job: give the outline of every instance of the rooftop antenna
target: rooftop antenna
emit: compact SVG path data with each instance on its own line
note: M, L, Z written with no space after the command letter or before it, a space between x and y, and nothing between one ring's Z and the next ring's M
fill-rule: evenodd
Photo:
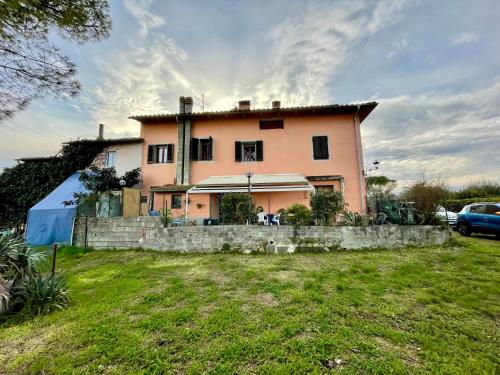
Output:
M207 106L211 104L206 100L204 92L203 94L202 92L201 97L195 96L194 97L198 103L197 102L193 103L202 109L200 110L203 112L205 112L205 103Z

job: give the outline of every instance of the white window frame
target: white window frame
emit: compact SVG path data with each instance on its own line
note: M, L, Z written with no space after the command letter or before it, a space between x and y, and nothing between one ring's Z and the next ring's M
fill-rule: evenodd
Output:
M110 151L106 151L105 166L107 168L116 167L117 154L116 150L108 150ZM113 159L113 163L111 166L109 162L110 160L109 156L111 155L111 154L114 155Z

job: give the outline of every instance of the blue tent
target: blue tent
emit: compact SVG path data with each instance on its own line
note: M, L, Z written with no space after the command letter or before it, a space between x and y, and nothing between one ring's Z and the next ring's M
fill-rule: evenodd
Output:
M47 196L29 210L28 215L26 235L26 242L35 246L50 245L54 243L69 243L71 239L73 220L76 214L76 205L65 206L62 202L73 200L73 194L86 191L79 179L81 173L79 172L73 174Z

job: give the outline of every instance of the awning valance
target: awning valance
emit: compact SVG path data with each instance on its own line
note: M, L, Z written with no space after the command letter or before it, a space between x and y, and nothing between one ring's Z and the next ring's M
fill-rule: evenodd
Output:
M255 193L260 192L274 192L297 191L309 191L313 192L315 189L307 179L303 175L297 174L255 174L250 178L251 187L251 191ZM248 192L248 178L244 175L231 175L227 176L212 176L200 182L186 192L190 194L197 194L244 192Z

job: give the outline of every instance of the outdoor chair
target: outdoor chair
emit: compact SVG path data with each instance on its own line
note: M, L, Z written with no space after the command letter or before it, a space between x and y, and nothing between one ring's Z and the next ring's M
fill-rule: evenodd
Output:
M278 214L273 216L271 223L271 225L278 225L279 227L280 223L281 212Z
M267 214L263 212L259 212L257 215L257 224L269 225L268 215Z

